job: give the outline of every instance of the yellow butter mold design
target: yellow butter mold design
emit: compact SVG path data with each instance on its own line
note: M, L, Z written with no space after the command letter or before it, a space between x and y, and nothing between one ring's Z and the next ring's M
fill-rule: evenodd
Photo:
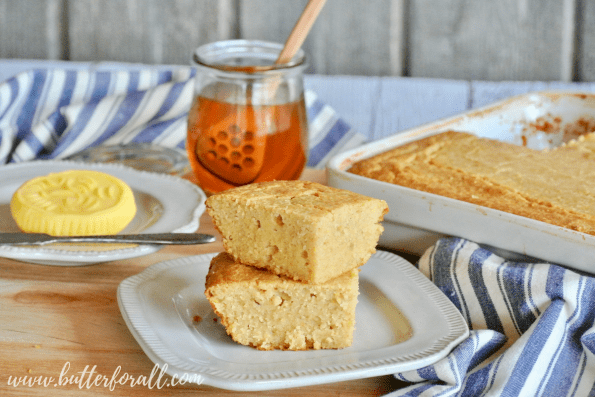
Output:
M45 233L56 236L116 234L124 229L132 220L137 212L133 193L130 187L120 179L102 172L86 170L69 170L31 179L18 188L12 197L10 208L11 214L20 229L25 232Z

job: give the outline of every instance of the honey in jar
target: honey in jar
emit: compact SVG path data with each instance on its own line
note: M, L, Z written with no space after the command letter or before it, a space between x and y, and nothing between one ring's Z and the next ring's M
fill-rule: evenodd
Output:
M299 178L307 162L307 149L308 127L303 91L303 71L305 64L303 52L299 52L288 65L273 65L274 60L281 48L279 44L241 40L234 40L211 44L199 48L195 54L197 69L195 96L188 117L188 126L186 148L191 165L199 184L208 195L213 193L249 183L274 180L290 180Z

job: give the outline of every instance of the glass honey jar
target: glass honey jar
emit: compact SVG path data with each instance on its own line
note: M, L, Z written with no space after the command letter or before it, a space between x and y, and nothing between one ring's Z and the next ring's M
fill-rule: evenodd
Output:
M186 147L191 166L200 187L208 194L255 182L275 180L289 180L298 179L307 163L308 147L308 127L303 84L303 74L307 65L304 51L300 49L290 62L283 64L274 63L282 49L282 44L251 40L228 40L200 46L194 53L193 64L196 68L194 98L189 112Z

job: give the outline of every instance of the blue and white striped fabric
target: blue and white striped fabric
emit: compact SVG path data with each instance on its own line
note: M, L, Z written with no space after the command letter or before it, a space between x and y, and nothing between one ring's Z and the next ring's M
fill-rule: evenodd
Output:
M308 166L315 168L323 168L330 158L342 151L354 148L364 143L365 137L354 130L343 120L339 117L335 111L328 105L319 100L315 93L311 91L305 91L305 99L309 123L309 139L310 151L308 161Z
M140 70L111 70L101 71L81 70L41 69L24 72L0 84L0 164L38 159L61 159L92 146L136 142L150 142L167 147L183 148L185 144L187 114L192 101L195 69L180 67L169 70L144 69ZM323 168L328 158L335 153L361 144L364 138L352 129L328 106L320 102L313 92L307 91L305 96L310 127L310 140L309 167Z
M396 374L396 378L413 384L404 389L391 393L390 396L482 396L487 395L510 396L595 396L595 279L553 264L509 262L470 241L457 238L444 238L427 250L418 262L419 269L445 293L463 314L471 329L470 336L446 357L433 365L417 370Z

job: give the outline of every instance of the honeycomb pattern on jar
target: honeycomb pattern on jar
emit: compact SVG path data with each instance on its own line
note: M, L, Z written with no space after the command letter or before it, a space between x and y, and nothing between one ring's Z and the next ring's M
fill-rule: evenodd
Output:
M125 182L111 175L102 172L87 170L70 170L33 178L19 187L12 197L10 205L11 215L21 230L25 232L45 233L57 236L115 234L123 230L133 219L137 211L133 192Z

